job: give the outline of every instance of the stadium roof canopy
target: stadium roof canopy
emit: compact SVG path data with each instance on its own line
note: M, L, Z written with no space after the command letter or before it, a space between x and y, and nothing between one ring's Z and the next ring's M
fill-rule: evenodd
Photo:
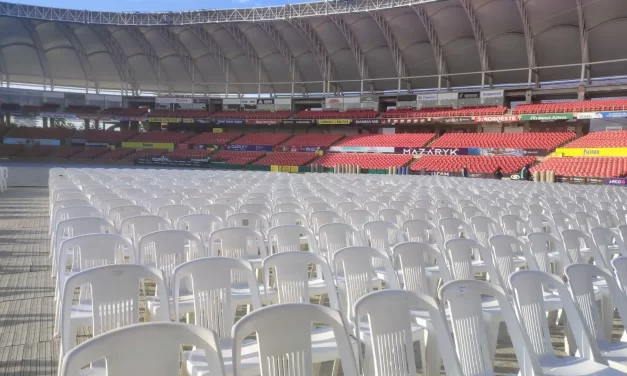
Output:
M351 0L295 4L275 7L162 13L123 13L82 11L0 3L0 80L5 82L105 90L200 93L315 93L422 89L543 82L568 79L581 80L627 74L627 2L623 0Z

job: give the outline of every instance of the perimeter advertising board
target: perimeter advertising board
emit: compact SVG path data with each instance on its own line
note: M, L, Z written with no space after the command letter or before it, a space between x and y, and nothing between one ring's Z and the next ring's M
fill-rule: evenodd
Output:
M132 148L139 149L143 148L166 149L174 149L174 143L158 143L138 142L122 142L122 147L127 148Z
M147 158L139 158L135 160L135 163L141 165L171 166L180 167L194 167L199 168L211 166L208 159L175 159L167 157L149 157Z
M561 154L565 157L580 157L584 156L589 157L627 157L627 148L560 148L556 149L556 153Z
M391 154L396 152L394 147L374 147L352 146L332 146L330 149L331 152L348 153L387 153Z
M437 148L421 147L417 148L413 147L394 147L394 153L399 154L424 155L441 155L445 156L458 155L468 155L469 149L463 148Z
M552 114L528 114L520 116L520 120L525 121L553 121L566 120L570 120L574 119L574 113L554 113Z
M231 145L227 145L223 148L226 150L239 151L272 151L272 146L268 145L239 145L233 144Z
M4 144L22 144L43 145L60 146L61 141L57 139L44 139L22 138L4 138L3 140Z

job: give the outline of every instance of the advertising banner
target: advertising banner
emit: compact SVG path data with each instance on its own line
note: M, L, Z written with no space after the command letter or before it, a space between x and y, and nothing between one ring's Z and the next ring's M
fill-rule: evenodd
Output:
M180 118L175 118L157 117L149 117L148 120L149 122L160 123L181 123L182 119Z
M272 146L268 145L227 145L223 148L226 150L241 151L272 151Z
M565 148L556 149L556 153L561 154L565 157L579 157L583 156L598 157L627 157L627 148Z
M434 171L427 171L427 175L432 176L451 176L451 174L450 172Z
M357 119L352 122L356 125L378 125L382 124L382 121L379 119Z
M255 119L248 119L250 120L246 120L246 124L253 125L276 125L280 124L280 120L275 120Z
M56 139L41 139L21 138L4 138L4 144L22 144L43 145L60 146L61 141Z
M214 122L219 125L241 125L246 124L246 120L240 119L215 119Z
M438 94L436 93L432 93L430 94L419 94L416 96L416 100L419 101L437 101L438 99Z
M174 149L174 143L157 143L137 142L122 142L122 147L139 149L144 148L167 149Z
M189 148L193 149L210 150L217 150L218 148L218 146L216 145L202 144L189 144Z
M257 104L263 104L270 105L275 103L274 99L257 99Z
M587 112L585 113L575 113L574 115L576 119L599 119L603 118L602 114L600 113L591 112Z
M316 122L320 125L350 125L352 121L351 119L320 119Z
M130 116L120 116L114 118L120 121L147 121L148 118L145 116L138 117Z
M161 157L155 157L139 158L135 160L135 164L146 165L168 166L185 167L196 167L198 168L211 166L208 159L175 159L163 156Z
M473 121L478 122L490 122L494 123L511 122L515 122L519 120L521 118L517 115L497 115L493 116L477 116L473 117Z
M602 118L627 118L627 111L619 111L617 112L600 112Z
M607 185L623 186L627 185L627 178L607 178L609 179L604 179L604 184Z
M500 98L504 97L504 90L483 90L485 91L481 91L480 96L481 99L496 98Z
M332 146L330 149L331 152L350 153L395 153L395 147L373 147L351 146Z
M415 118L411 119L382 119L382 123L393 124L416 124L429 123L434 119L432 118Z
M103 142L85 141L84 145L88 147L107 147L113 145L115 145L115 143Z
M304 120L283 120L282 123L284 125L290 126L297 125L313 125L315 121L307 119L302 119Z
M600 178L594 178L588 177L590 178L586 178L586 184L595 185L603 185L604 183L604 179Z
M420 147L416 148L412 147L394 147L394 153L399 154L424 155L440 155L444 156L457 155L469 155L469 149L463 148L438 148Z
M360 98L360 103L370 103L374 104L379 102L379 97L375 95L361 95Z
M70 141L72 146L84 146L86 142L86 140L84 139L79 139L71 138Z
M520 120L525 121L547 121L568 120L572 120L574 117L573 113L556 113L552 114L528 114L520 116Z
M544 156L548 155L548 151L541 149L525 149L503 148L468 148L468 155L497 156Z
M475 92L466 92L458 93L458 99L480 99L481 97L481 92L477 91Z
M76 114L60 113L40 113L40 116L43 118L51 118L56 119L60 118L67 119L75 119L77 118Z
M169 105L170 104L193 104L194 102L192 98L169 97L158 97L156 98L155 99L155 104Z
M449 124L462 123L472 122L474 118L470 117L450 117L448 118L433 118L432 120L436 122Z

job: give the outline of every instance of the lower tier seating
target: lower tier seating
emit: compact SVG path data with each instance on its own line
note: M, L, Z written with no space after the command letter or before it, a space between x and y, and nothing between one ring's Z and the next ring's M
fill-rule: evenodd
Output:
M48 155L47 158L53 158L64 159L69 158L74 155L80 152L85 148L81 146L61 146L56 148L53 152Z
M549 158L540 164L531 169L532 172L539 171L555 171L555 176L595 177L600 178L622 177L627 175L627 157L575 157L569 158L565 157L563 158Z
M249 151L230 151L222 150L215 153L211 156L211 161L219 161L224 162L230 164L248 164L264 156L265 156L265 152Z
M253 163L253 164L258 165L266 165L295 166L302 166L306 165L314 160L318 156L314 153L298 152L273 152L273 153Z
M197 145L223 145L229 143L242 136L242 133L234 132L214 133L208 132L206 133L202 133L187 140L186 143Z
M148 132L140 133L133 137L127 141L134 142L159 143L177 143L182 142L190 138L196 134L189 132L169 132Z
M93 159L98 157L103 154L107 153L110 149L106 147L86 147L81 151L73 155L72 155L71 159Z
M350 153L331 153L325 155L314 163L317 164L321 164L325 167L332 167L336 165L358 165L366 169L386 169L390 167L400 167L404 166L412 160L412 155L390 154L372 154Z
M376 147L420 147L425 145L436 135L431 133L401 133L399 134L360 134L350 136L340 141L336 146L353 146Z
M106 152L103 154L97 157L97 159L102 160L117 160L122 159L135 151L135 149L129 148L116 148L116 149Z
M334 110L330 110L326 109L321 111L317 111L305 110L298 113L293 117L296 119L357 119L376 118L379 114L379 112L374 110L368 109L351 109L344 111Z
M212 152L211 150L201 149L178 149L173 151L166 154L165 156L170 158L179 159L189 159L202 158L206 158L210 156Z
M623 111L627 109L627 99L606 99L602 100L575 101L567 102L544 103L530 104L522 104L515 107L512 112L514 114L528 114L551 113L585 112L594 111Z
M593 132L574 141L565 146L565 148L618 148L627 147L627 131L602 131L598 132Z
M286 141L284 144L285 147L325 147L325 148L329 147L335 143L339 140L345 136L341 134L300 134L302 135L297 135Z
M24 149L24 145L14 144L0 144L0 157L10 157L15 156L20 153Z
M140 158L145 158L158 157L166 153L168 151L165 149L161 149L148 148L144 149L136 150L122 158L122 159L127 160L133 160Z
M58 147L49 145L34 145L29 148L25 148L17 157L32 158L44 157L53 152Z
M423 156L411 165L411 171L419 171L424 168L428 171L451 172L460 172L465 165L470 173L491 173L495 171L497 167L501 167L503 174L510 174L518 172L521 168L527 164L531 164L535 161L535 157L501 156Z
M285 133L251 133L235 141L234 144L241 145L263 145L274 146L278 145L288 139L292 135Z
M265 111L257 110L255 111L223 111L212 114L212 117L218 119L270 119L274 120L287 119L291 115L291 111L287 110L271 111Z
M389 110L383 114L383 118L402 118L425 117L444 117L469 116L503 115L508 107L502 106L470 106L457 109L449 107L423 108L419 109L405 108L393 109Z
M551 150L576 137L575 132L546 132L544 133L447 133L439 137L431 146L435 148L502 148L525 149L536 149Z

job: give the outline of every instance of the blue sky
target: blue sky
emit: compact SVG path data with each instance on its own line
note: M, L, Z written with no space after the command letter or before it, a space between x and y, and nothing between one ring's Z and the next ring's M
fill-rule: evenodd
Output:
M170 0L98 0L94 1L76 0L9 0L9 2L13 2L31 5L48 6L53 7L75 9L82 9L100 11L143 11L147 12L154 11L181 11L201 9L232 8L238 8L259 6L280 5L290 3L305 2L305 0L178 0L174 1Z

